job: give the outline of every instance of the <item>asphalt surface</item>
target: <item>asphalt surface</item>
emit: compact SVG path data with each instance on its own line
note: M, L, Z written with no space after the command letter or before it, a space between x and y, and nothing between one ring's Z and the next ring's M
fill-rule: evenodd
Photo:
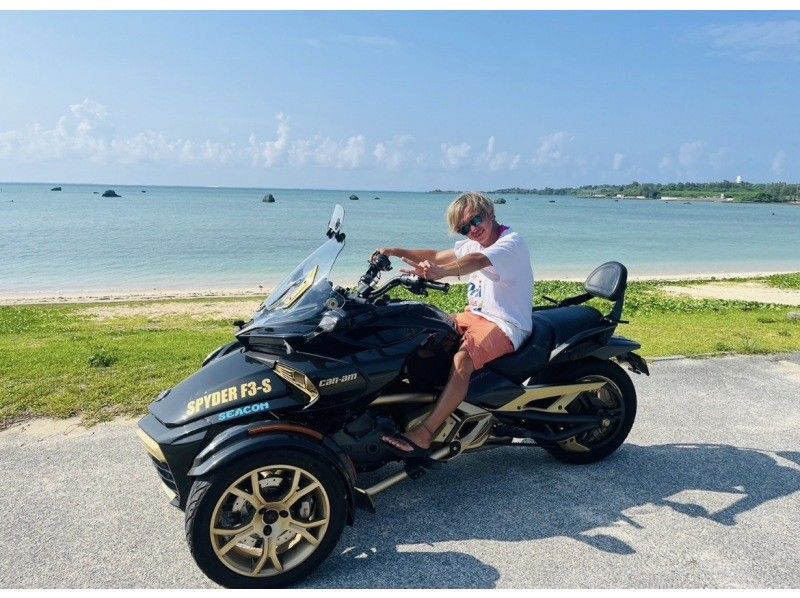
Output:
M626 444L604 462L586 466L561 465L539 449L503 448L461 457L420 480L396 486L377 498L378 514L358 512L355 528L347 528L334 551L302 588L444 587L757 588L793 588L800 584L800 354L778 356L662 361L651 364L652 377L633 376L639 395L639 414ZM0 588L128 588L215 587L196 567L184 543L183 514L169 505L130 422L115 422L72 434L36 435L11 429L0 434L0 484L3 516L0 521Z

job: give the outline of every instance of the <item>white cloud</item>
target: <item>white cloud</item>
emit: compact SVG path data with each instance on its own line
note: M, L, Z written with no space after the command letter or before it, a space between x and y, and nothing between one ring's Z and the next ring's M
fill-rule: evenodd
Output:
M662 158L658 166L660 172L667 175L681 177L694 177L710 173L709 166L715 171L722 171L723 175L731 167L731 156L729 147L719 147L712 151L704 141L696 140L681 144L677 150L666 155Z
M57 159L88 159L95 162L103 162L106 158L110 140L113 134L113 128L107 121L106 107L86 99L82 103L70 105L70 114L60 117L54 128L49 129L38 123L26 126L24 130L0 132L0 157L11 158L24 162L33 162Z
M487 167L490 171L495 172L501 170L516 170L522 157L518 154L512 154L508 152L495 152L495 137L491 136L488 141L486 149L476 160L474 165Z
M362 160L366 152L366 138L362 135L352 136L345 140L335 141L327 137L322 137L317 135L311 139L299 140L292 143L289 152L289 160L293 165L298 166L312 165L316 166L340 169L355 169L362 166Z
M717 54L725 56L734 56L750 62L763 61L800 61L800 20L786 20L785 21L751 22L706 27L700 32Z
M771 172L777 176L783 176L786 170L787 154L781 150L774 157L770 168Z
M567 159L565 152L567 146L574 138L566 131L560 131L540 138L540 143L531 161L535 166L555 166L564 163Z
M301 41L307 45L317 48L322 48L326 46L319 40L312 38L303 38Z
M232 146L207 140L200 142L182 139L170 139L162 133L148 130L128 138L113 139L110 143L109 158L121 164L129 164L147 162L173 162L186 165L215 163L224 165L234 161L236 154L235 150Z
M612 167L614 171L618 171L620 169L625 158L625 155L620 153L614 153Z
M441 149L441 166L448 170L455 170L461 167L467 161L471 148L468 143L464 142L458 144L450 144L442 143L440 147Z
M375 164L379 167L391 171L396 171L401 169L405 165L409 163L419 163L420 157L410 150L408 146L413 141L413 137L409 135L401 135L388 142L378 142L375 146L373 153L375 160Z
M254 134L250 135L249 141L252 163L255 166L263 166L269 168L273 167L288 149L289 141L289 127L288 120L282 113L278 115L277 139L271 141L259 142Z
M79 104L70 105L70 110L75 117L80 121L90 126L106 122L108 114L106 107L85 97L85 99Z
M366 150L366 141L364 135L359 135L348 139L339 153L337 163L337 168L346 168L353 169L358 168L361 164L361 160L365 154Z
M365 136L359 134L337 141L318 135L310 139L291 140L289 120L284 114L278 114L275 138L260 141L254 133L250 135L247 144L241 146L209 140L194 140L170 137L162 132L147 130L128 136L116 136L109 121L107 107L86 98L82 103L70 105L68 114L59 118L55 127L47 128L37 123L20 130L0 132L0 158L28 162L69 159L82 159L94 162L128 164L147 162L189 165L208 164L220 165L249 163L257 168L272 168L286 160L295 165L310 165L343 169L362 168L367 149ZM381 167L396 168L414 157L405 147L411 137L401 136L384 145L385 151Z
M170 142L163 134L148 130L137 134L132 137L112 140L111 145L111 152L121 164L128 164L149 161L158 162L175 153L175 147L174 142Z
M9 131L0 133L0 157L25 162L39 162L51 160L81 159L96 163L114 162L124 164L147 162L170 162L182 164L226 164L237 158L236 145L218 143L210 140L196 141L169 138L162 133L149 130L127 137L116 136L105 106L89 99L84 99L82 103L70 105L68 114L59 118L54 128L48 129L37 123L28 126L22 131Z

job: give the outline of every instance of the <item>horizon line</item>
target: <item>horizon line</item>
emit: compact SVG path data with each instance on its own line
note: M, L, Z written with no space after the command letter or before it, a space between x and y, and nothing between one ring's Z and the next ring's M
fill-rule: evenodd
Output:
M8 184L15 185L44 185L63 186L67 185L109 187L172 187L192 189L240 189L260 191L283 190L349 192L359 191L405 193L461 193L463 190L451 190L438 188L422 190L378 189L361 189L353 188L345 189L323 188L287 187L265 187L214 185L157 184L138 183L134 184L126 183L107 183L75 182L67 183L55 181L0 181L0 185ZM528 190L559 189L577 189L583 187L624 186L633 184L646 185L703 184L722 183L726 181L735 185L745 184L762 185L782 184L787 185L800 185L800 182L775 181L769 182L743 181L739 183L725 179L717 181L679 181L663 183L659 182L633 181L626 183L590 183L578 185L531 187L511 186L501 187L491 190L478 190L487 193L508 192L512 189Z

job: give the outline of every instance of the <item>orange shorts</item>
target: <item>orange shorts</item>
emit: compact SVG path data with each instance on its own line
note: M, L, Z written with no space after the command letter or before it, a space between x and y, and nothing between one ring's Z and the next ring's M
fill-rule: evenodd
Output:
M462 335L461 349L466 350L472 361L476 370L481 369L486 363L506 354L515 351L512 342L496 324L470 311L465 311L455 315L456 330Z

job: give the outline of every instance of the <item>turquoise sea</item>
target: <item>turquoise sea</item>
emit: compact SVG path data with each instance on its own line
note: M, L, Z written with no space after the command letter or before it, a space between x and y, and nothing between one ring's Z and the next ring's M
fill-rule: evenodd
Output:
M270 287L322 242L330 213L337 202L344 206L347 244L333 272L333 281L348 284L362 274L371 251L382 246L446 248L458 238L448 234L443 214L455 195L387 191L212 188L61 184L63 191L49 191L56 184L0 184L0 294L97 292ZM568 196L503 195L508 203L496 206L499 221L519 231L530 245L536 278L582 277L603 261L618 260L627 266L631 276L800 270L800 206L645 200L580 198ZM102 198L99 193L113 187L122 198ZM261 202L266 192L275 195L276 203ZM348 199L354 192L360 200Z

